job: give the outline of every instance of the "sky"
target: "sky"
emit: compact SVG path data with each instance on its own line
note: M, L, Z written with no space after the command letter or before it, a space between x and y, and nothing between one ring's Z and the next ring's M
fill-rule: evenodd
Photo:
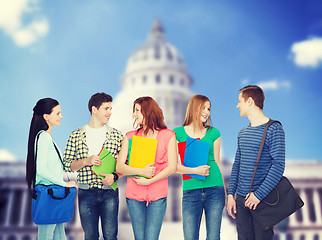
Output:
M34 105L40 98L51 97L59 100L62 110L63 118L59 127L55 127L51 135L62 151L71 131L89 122L90 117L87 107L88 100L92 94L103 91L115 96L121 89L120 80L125 70L128 57L146 41L150 29L155 18L159 18L165 30L166 39L178 49L183 57L189 73L193 79L192 92L208 96L212 103L211 113L214 126L221 130L223 154L228 160L233 160L236 149L238 132L248 123L248 119L241 118L236 108L239 89L248 84L257 84L264 89L265 95L264 114L282 122L286 135L286 158L290 160L322 160L321 136L322 100L322 2L318 0L278 0L264 1L248 0L240 1L226 0L168 1L92 0L51 1L47 0L0 0L0 159L25 161L26 157L28 133Z

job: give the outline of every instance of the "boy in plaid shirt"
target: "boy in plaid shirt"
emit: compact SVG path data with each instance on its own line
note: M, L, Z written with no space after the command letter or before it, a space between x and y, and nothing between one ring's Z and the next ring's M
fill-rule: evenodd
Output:
M117 239L118 225L118 212L119 204L118 189L114 190L109 186L119 179L120 175L116 173L108 174L100 174L106 178L102 179L91 171L93 165L101 165L101 160L98 155L103 146L112 154L114 158L117 158L123 138L122 133L116 129L107 125L111 115L111 108L112 97L105 93L95 93L89 101L88 106L91 116L90 123L72 132L67 142L64 154L64 166L66 171L71 172L78 171L78 177L79 189L78 194L79 212L82 226L85 233L85 239L99 239L99 233L98 226L99 218L101 218L101 225L104 239L112 240Z

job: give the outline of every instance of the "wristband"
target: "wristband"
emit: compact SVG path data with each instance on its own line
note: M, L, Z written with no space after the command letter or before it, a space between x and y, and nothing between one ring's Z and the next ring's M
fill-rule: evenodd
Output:
M119 177L115 172L113 173L112 173L114 177L114 182L116 182L119 178Z

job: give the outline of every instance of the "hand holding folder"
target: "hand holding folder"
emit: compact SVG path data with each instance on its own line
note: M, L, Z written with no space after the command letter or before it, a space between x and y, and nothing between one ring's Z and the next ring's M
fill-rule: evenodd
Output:
M100 159L101 157L102 162L100 166L94 165L92 167L92 171L98 176L102 179L104 179L104 177L99 174L111 174L115 172L116 162L115 158L114 158L108 150L103 146L100 153L99 154ZM115 190L117 186L118 180L117 181L110 185L110 187L114 190Z
M193 168L198 167L203 165L207 165L209 152L210 144L209 142L206 142L192 138L188 137L186 143L185 151L184 156L184 160L183 164L184 166ZM201 175L195 174L185 174L187 175L201 180L205 180L206 178L207 177Z
M155 159L157 144L157 139L148 138L146 137L136 136L134 135L132 140L131 143L128 160L129 166L137 168L144 168L149 164L150 164L154 163ZM152 177L142 175L142 176L147 178L151 178Z

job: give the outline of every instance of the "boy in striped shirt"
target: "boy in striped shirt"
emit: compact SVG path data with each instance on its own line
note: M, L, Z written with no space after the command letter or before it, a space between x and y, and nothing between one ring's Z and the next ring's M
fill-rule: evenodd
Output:
M268 129L263 149L252 187L251 193L249 193L252 177L258 152L266 123L270 120L263 114L264 92L259 86L250 85L239 90L239 95L237 107L240 111L240 116L249 118L250 123L239 132L238 137L238 145L234 162L231 173L228 194L227 210L229 215L236 220L238 236L239 240L253 240L273 239L274 233L272 228L266 231L261 229L257 223L252 217L250 209L255 210L260 201L264 199L277 184L280 180L283 174L285 166L285 135L282 126L275 121ZM236 193L236 200L234 197Z

